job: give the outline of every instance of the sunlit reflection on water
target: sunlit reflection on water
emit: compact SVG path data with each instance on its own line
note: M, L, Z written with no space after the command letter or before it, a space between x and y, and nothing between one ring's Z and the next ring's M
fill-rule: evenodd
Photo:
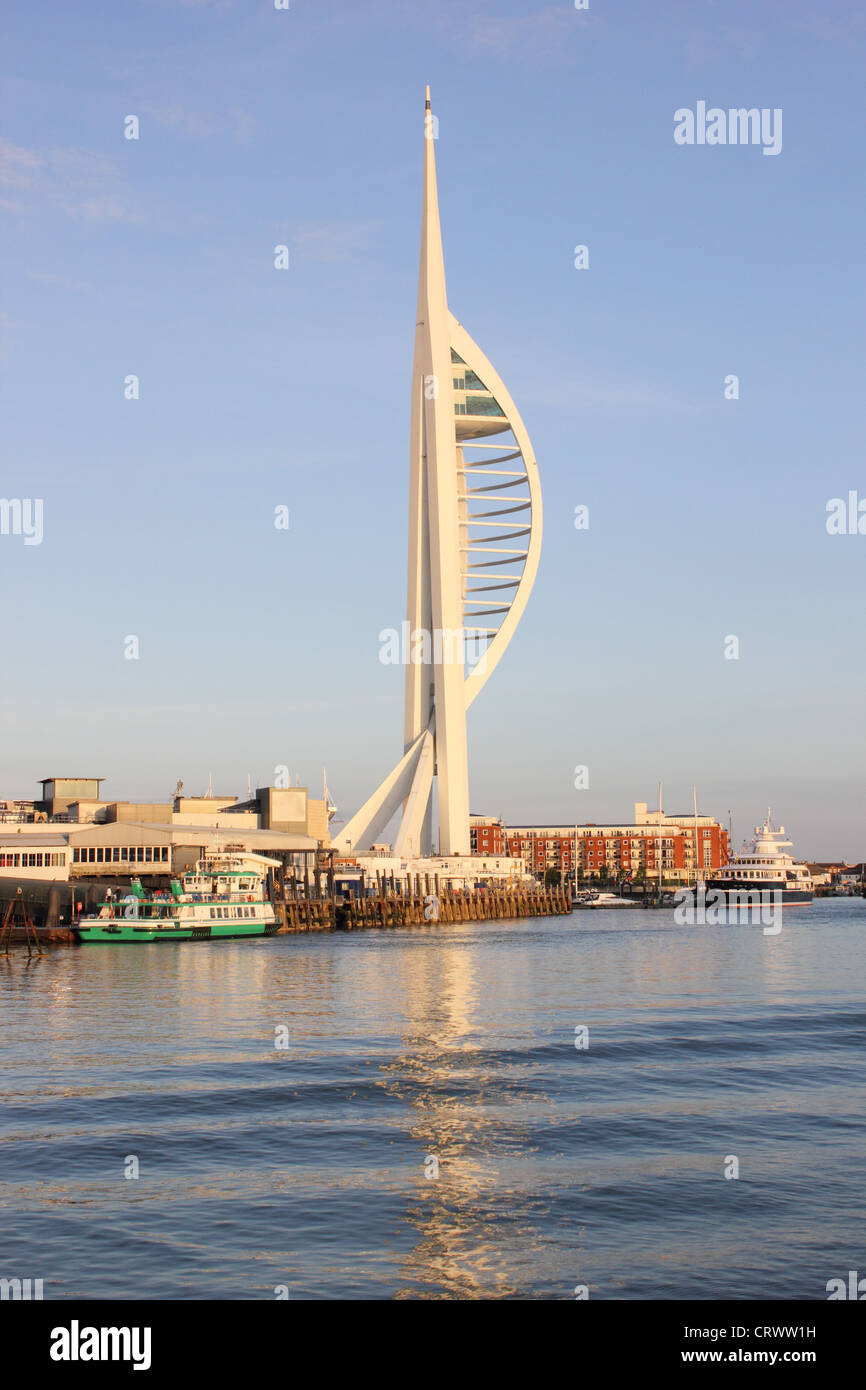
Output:
M568 1298L582 1281L595 1297L818 1297L834 1272L854 1267L864 1236L857 1183L863 1148L864 902L853 900L801 908L775 939L748 928L676 927L664 917L627 911L524 923L491 923L186 947L55 949L34 964L15 952L0 970L5 1065L0 1181L4 1261L46 1280L46 1297L268 1298L285 1282L293 1297ZM725 1181L722 1164L729 1153L740 1156L741 1179ZM589 1027L589 1049L574 1048L576 1026ZM140 1177L123 1178L127 1156L138 1156ZM276 1032L288 1029L289 1046L275 1047Z

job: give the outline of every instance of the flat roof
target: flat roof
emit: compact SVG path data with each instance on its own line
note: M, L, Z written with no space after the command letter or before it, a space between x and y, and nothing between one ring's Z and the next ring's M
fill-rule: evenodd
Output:
M51 834L39 834L13 833L5 834L0 827L0 842L7 851L19 846L67 846L69 842L67 836L55 833Z
M651 826L654 828L659 824L658 820L650 821L630 822L624 821L603 823L595 822L579 822L561 821L550 823L533 822L529 823L521 823L505 822L505 829L543 829L567 826L575 829L629 827L643 829ZM664 813L664 820L660 823L664 826L665 822L677 819L694 821L694 812L689 812L675 818L672 813ZM715 824L720 824L709 814L698 813L698 819L711 820ZM658 815L653 811L650 815Z
M227 844L245 841L250 847L254 845L289 850L314 850L318 848L318 840L304 835L281 831L245 828L242 823L236 827L174 824L163 822L114 821L105 823L69 824L66 835L73 835L76 843L82 843L90 839L96 844L106 841L121 843L129 832L147 832L184 846L196 846L217 840L219 847L224 849Z
M84 776L80 777L56 776L41 778L37 779L43 787L48 782L100 782L107 779L103 777Z

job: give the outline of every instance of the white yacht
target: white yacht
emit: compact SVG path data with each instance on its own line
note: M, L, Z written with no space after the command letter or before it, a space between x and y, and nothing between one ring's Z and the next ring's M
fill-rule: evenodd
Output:
M793 847L791 841L786 838L785 826L773 830L769 809L763 827L756 827L753 841L742 854L735 856L706 882L707 891L720 889L738 893L746 891L779 892L783 903L807 903L813 900L813 886L808 866L804 863L796 862L786 850Z

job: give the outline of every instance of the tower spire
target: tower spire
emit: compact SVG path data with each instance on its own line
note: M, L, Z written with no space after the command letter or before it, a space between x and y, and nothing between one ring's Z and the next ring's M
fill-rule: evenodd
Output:
M433 806L438 806L440 852L450 856L470 853L466 711L505 650L524 608L536 574L541 542L541 499L535 459L523 424L501 377L448 308L434 147L438 132L427 85L425 96L422 222L411 402L410 478L404 751L401 761L345 826L340 843L365 850L402 806L394 847L395 855L429 854L433 847ZM485 645L470 675L466 675L466 632ZM508 431L514 442L490 444L476 442Z
M409 668L407 699L413 706L404 734L408 746L431 724L430 698L435 709L435 761L439 784L440 843L445 854L469 853L469 803L463 655L463 596L458 485L455 451L455 408L451 364L451 337L439 211L435 153L436 127L426 89L423 211L413 385L413 393L420 393L420 418L415 415L411 457L414 498L421 502L430 539L426 545L410 523L410 558L417 552L429 583L429 624L425 623L427 602L423 613L410 591L408 617L412 627L430 631L428 661Z

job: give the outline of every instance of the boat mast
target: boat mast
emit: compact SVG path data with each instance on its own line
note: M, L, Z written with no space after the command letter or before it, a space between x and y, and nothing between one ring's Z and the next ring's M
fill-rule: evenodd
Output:
M663 785L661 781L659 783L659 801L658 824L657 846L658 868L658 900L660 905L662 894L662 826L663 804Z
M695 867L695 890L697 891L699 882L698 867L698 816L696 790L696 786L693 785L694 823L694 845Z

